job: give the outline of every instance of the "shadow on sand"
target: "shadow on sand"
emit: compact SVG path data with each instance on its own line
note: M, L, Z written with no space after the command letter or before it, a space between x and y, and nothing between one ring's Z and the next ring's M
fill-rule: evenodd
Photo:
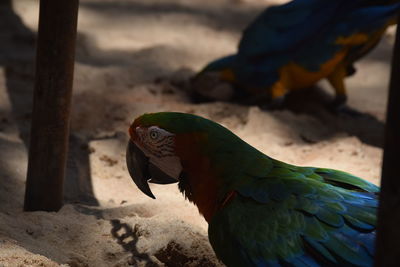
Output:
M324 123L325 126L331 130L333 134L340 132L344 132L357 137L366 144L381 148L383 147L384 123L372 115L367 113L361 112L352 108L347 105L345 112L333 112L329 107L332 100L332 96L327 94L325 91L318 87L314 87L307 90L291 93L286 100L286 107L294 113L297 114L306 114L314 117Z
M6 87L11 106L11 111L13 120L17 125L20 137L28 149L29 145L29 137L33 90L34 86L34 75L35 41L36 37L35 33L25 26L20 18L14 11L12 7L11 1L3 1L0 5L0 10L2 21L0 24L0 51L2 51L0 58L0 64L5 70ZM93 194L91 182L91 176L87 144L87 140L83 140L75 135L71 133L69 145L69 151L64 195L67 202L76 202L94 205L98 204Z

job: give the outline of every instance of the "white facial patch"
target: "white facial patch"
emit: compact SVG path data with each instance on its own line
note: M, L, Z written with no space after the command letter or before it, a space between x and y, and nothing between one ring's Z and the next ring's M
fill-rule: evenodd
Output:
M135 142L136 144L143 152L149 159L152 164L156 166L166 174L171 177L179 181L179 176L182 170L182 166L179 157L175 153L175 135L167 131L156 126L152 126L148 128L137 127L135 130L139 138L139 142Z

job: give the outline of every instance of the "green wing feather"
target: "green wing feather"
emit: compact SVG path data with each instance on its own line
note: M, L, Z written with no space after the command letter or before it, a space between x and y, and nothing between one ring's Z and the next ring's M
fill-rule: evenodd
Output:
M235 183L230 189L234 188L238 194L236 198L216 214L209 226L210 241L216 252L228 266L327 266L337 264L341 266L370 266L373 262L377 200L378 187L366 181L344 172L328 169L305 167L297 167L265 157L269 162L261 175L256 177L255 172L249 172Z

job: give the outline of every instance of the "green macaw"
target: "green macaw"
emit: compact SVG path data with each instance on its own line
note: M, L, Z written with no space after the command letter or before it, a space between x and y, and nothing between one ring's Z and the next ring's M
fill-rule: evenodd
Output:
M208 233L210 242L218 258L228 266L373 266L374 246L379 187L353 175L341 171L323 168L294 166L271 158L248 144L224 127L210 120L190 114L167 112L146 114L137 118L129 128L130 138L126 155L128 170L133 180L141 191L150 197L155 198L150 189L148 182L152 183L165 184L178 182L178 187L185 197L196 205L209 224Z

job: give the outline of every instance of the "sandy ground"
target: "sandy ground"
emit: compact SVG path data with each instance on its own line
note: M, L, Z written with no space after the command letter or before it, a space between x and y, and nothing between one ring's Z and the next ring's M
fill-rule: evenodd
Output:
M291 109L266 113L257 107L220 103L192 104L180 85L210 60L234 51L242 28L267 5L284 1L162 0L81 0L72 114L70 147L65 194L67 204L57 213L34 212L26 213L22 212L29 139L29 127L34 71L34 48L38 11L37 1L19 0L14 2L14 11L1 5L0 44L0 266L220 266L207 240L207 224L193 205L185 201L174 185L151 187L158 200L151 200L138 191L128 175L125 164L126 129L132 120L143 112L164 111L178 111L195 113L212 119L226 126L245 140L270 156L294 164L335 168L347 171L379 184L383 124L386 102L390 55L393 42L393 28L385 37L377 49L358 64L358 73L347 80L350 98L349 105L364 115L356 117L332 115L321 106L320 89L293 96L289 102ZM322 90L329 87L325 83L321 83Z

